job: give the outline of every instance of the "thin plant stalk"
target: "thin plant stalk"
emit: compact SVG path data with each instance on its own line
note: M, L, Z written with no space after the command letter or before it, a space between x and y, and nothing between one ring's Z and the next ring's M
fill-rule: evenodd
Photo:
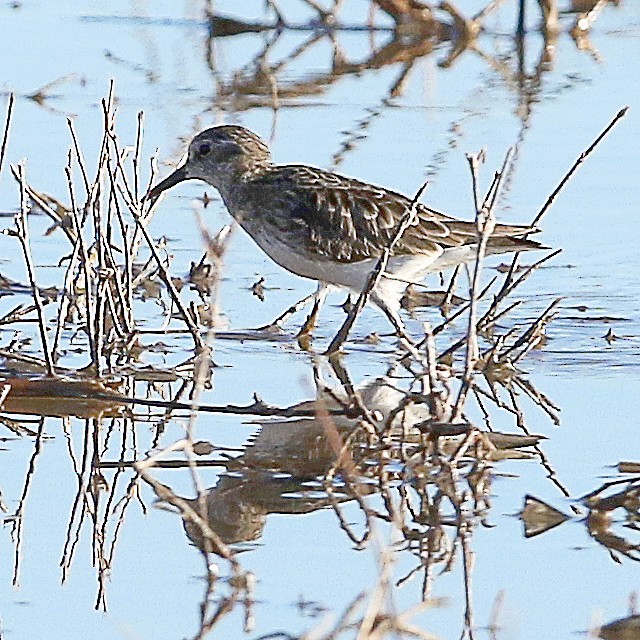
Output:
M16 170L20 184L20 208L15 217L15 224L16 228L12 235L16 235L20 243L22 249L30 285L38 319L38 324L46 366L47 374L50 378L56 375L46 327L46 318L38 287L36 283L35 271L31 253L27 215L28 210L26 184L25 171L23 164L18 164Z
M595 149L598 145L621 119L626 116L629 107L625 106L617 112L615 116L587 149L581 153L572 166L562 179L558 185L550 195L545 203L534 219L531 226L535 227L546 212L553 203L560 192L565 186L579 167Z
M2 142L0 146L0 176L1 174L4 160L7 147L14 102L14 94L10 93L7 105Z

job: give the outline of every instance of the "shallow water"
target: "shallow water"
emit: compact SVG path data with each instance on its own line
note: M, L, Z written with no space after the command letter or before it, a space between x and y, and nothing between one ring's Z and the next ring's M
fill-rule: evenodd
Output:
M179 161L190 135L212 123L241 123L269 139L276 161L314 163L412 195L429 178L425 201L443 211L472 219L473 205L465 153L488 150L481 181L486 188L509 146L517 145L498 213L500 221L528 224L572 164L625 104L632 108L585 162L541 222L541 242L564 251L532 276L518 293L525 302L513 318L529 322L559 296L559 315L547 326L545 347L531 352L520 364L528 379L560 408L560 427L524 397L523 406L531 432L541 435L552 478L537 458L496 462L485 520L475 519L471 542L475 559L471 582L475 638L566 638L629 613L630 596L638 587L638 561L597 542L584 521L589 511L576 500L619 475L612 466L639 457L637 425L640 338L638 189L639 93L634 65L639 53L640 7L629 1L605 7L589 34L592 50L579 50L567 32L575 17L567 14L548 61L539 65L543 44L534 3L529 7L523 76L515 72L514 11L510 4L488 20L486 33L450 64L448 41L414 59L398 96L389 93L403 72L403 60L371 65L371 47L381 48L391 32L339 31L335 36L342 58L341 74L332 74L332 41L325 35L289 61L314 31L285 28L263 59L277 67L278 108L274 111L272 95L255 92L255 61L273 32L209 39L201 3L110 3L48 3L25 0L18 8L0 7L4 54L0 60L3 96L16 92L13 123L0 184L1 225L9 228L20 197L7 165L25 159L30 184L67 201L64 167L70 143L66 118L72 115L89 166L95 165L100 143L103 99L113 77L118 103L117 131L123 146L135 143L136 113L145 111L144 158L158 150L162 177ZM133 495L121 524L113 508L127 494L131 468L118 472L104 462L132 461L183 437L186 413L169 417L137 407L134 418L12 418L42 434L39 438L0 427L0 494L10 516L22 508L20 540L9 519L2 530L0 573L0 631L6 638L169 638L194 636L204 587L202 560L176 513L154 507L154 494L146 483L138 485L144 509ZM377 519L371 544L359 551L345 533L316 478L323 471L308 465L315 431L271 424L262 427L241 415L200 414L196 437L215 443L214 464L199 469L200 482L251 513L238 561L256 577L252 629L245 634L244 607L238 606L215 627L211 637L255 637L276 632L298 634L343 611L357 594L374 586L379 548L396 534ZM216 340L214 386L202 399L206 404L250 404L254 392L271 405L286 406L316 397L312 355L299 349L293 337L299 313L284 341ZM236 330L264 325L314 286L283 271L257 250L250 239L237 230L225 258L220 304L225 324ZM465 584L459 555L447 571L437 562L393 591L399 611L419 603L425 581L439 604L420 613L414 622L440 638L458 638L464 632ZM192 211L205 186L187 182L165 196L151 225L153 237L167 236L173 274L184 275L202 253L201 238ZM93 466L82 457L88 434L99 434L99 470L108 486L97 507L111 514L104 530L108 545L117 536L100 610L91 518L77 521L78 469ZM395 342L385 336L377 346L363 341L373 331L388 333L386 320L368 308L358 321L343 362L356 386L366 386L387 373ZM60 231L44 236L50 221L35 214L29 222L40 286L59 285L63 272L58 262L69 248ZM551 530L526 540L519 514L529 493L569 515L576 506L580 514ZM192 355L188 335L149 335L143 343L164 342L168 350L143 354L143 363L170 366ZM0 235L0 274L25 283L24 265L14 238ZM153 476L181 496L194 497L194 486L187 468L154 469ZM325 345L341 323L343 295L334 295L323 315L314 345ZM251 21L269 21L259 2L217 3L218 12ZM395 552L395 580L407 575L420 563L411 549ZM68 529L76 536L75 557L62 586L60 565ZM162 324L162 307L148 299L136 311L150 328ZM215 197L204 214L213 231L230 222L220 201ZM221 465L224 449L249 459L239 479ZM344 520L363 533L362 508L352 499L342 503ZM287 18L300 27L314 15L302 2L286 5ZM611 530L634 545L638 543L635 531L617 510ZM345 24L363 24L367 2L344 7ZM40 350L35 324L19 326L29 354ZM63 358L68 367L87 364L83 342ZM23 292L2 297L1 313L31 299ZM515 433L513 416L496 413L494 427ZM504 593L496 631L487 630L498 593ZM251 285L265 277L265 302L252 295ZM467 418L482 426L482 412L471 401ZM365 497L370 509L384 510L379 493ZM216 594L228 592L225 563L220 561L221 581ZM14 326L0 328L2 346L14 339ZM28 97L59 77L40 102ZM420 310L417 319L440 320L435 310ZM478 2L463 7L466 16L483 5ZM138 382L136 396L154 392ZM242 448L261 430L253 449ZM163 392L176 393L179 381ZM604 339L610 328L618 339Z

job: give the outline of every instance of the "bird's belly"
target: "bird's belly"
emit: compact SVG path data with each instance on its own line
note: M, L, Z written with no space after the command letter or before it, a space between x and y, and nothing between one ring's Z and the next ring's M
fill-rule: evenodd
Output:
M361 291L365 284L369 274L374 267L376 261L372 259L349 263L334 261L321 255L304 251L304 246L297 247L277 236L271 234L257 233L251 233L252 237L256 243L272 260L285 269L299 276L345 287L357 291Z
M319 281L344 287L358 293L364 289L371 271L376 267L377 258L373 258L354 262L343 262L335 261L321 255L304 251L304 246L296 246L291 242L284 240L282 234L265 233L255 229L247 229L258 246L278 265L297 275ZM440 252L435 251L430 253L398 256L392 256L387 265L385 276L377 288L404 290L410 282L419 282L428 271Z

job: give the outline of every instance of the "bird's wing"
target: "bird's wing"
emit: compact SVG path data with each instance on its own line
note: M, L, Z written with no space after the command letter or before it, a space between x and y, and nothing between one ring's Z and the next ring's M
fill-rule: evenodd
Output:
M390 243L400 223L411 207L411 200L398 193L334 173L301 165L279 166L271 181L282 207L289 211L292 231L297 227L302 240L306 243L307 249L346 262L378 257ZM420 204L417 208L417 219L406 230L393 251L394 255L428 253L440 253L442 249L472 243L477 240L475 223L458 220ZM532 232L531 228L497 225L491 240L505 243L508 238L516 238Z

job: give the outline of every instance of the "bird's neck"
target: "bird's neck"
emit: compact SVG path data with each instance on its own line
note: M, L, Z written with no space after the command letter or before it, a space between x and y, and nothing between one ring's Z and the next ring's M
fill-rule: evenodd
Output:
M259 180L273 169L276 166L270 162L254 163L248 163L240 167L234 167L233 171L225 172L217 176L217 184L214 185L218 190L229 212L235 217L242 216L242 212L245 202L249 199L253 199L254 191Z
M218 174L215 186L225 202L235 200L245 192L253 187L258 180L270 172L275 165L270 162L262 162L260 163L253 162L234 167L229 171Z

